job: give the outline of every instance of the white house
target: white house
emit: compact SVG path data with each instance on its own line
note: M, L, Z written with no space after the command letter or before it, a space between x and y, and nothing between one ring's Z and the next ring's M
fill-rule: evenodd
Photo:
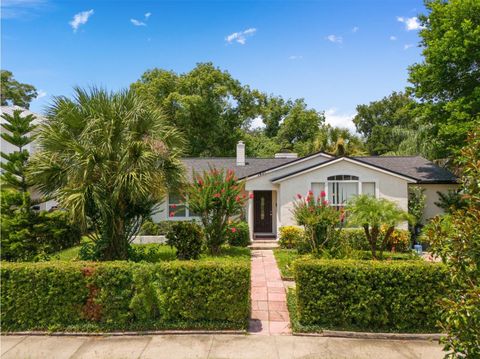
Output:
M190 177L194 171L200 173L212 167L219 169L232 169L239 178L245 180L245 189L253 196L253 200L249 201L246 211L252 238L267 237L276 237L279 227L294 224L292 209L297 194L305 194L311 189L317 197L324 190L330 205L341 207L354 195L366 193L393 201L402 209L408 210L408 187L413 185L423 187L427 197L424 218L428 219L443 211L433 203L438 200L437 191L444 192L457 187L457 179L452 173L419 156L395 156L337 157L321 152L299 158L293 153L279 153L273 158L245 158L245 143L238 142L236 158L187 158L183 160L187 173ZM166 202L160 205L161 210L155 215L154 220L179 220L195 218L194 214L188 212L188 204L182 203L180 195L170 194ZM176 209L173 218L168 215L174 207Z

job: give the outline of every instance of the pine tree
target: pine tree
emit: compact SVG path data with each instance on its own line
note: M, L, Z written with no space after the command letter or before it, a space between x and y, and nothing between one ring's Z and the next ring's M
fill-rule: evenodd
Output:
M29 156L29 152L25 147L34 140L34 136L32 132L36 127L33 123L35 116L31 114L22 117L22 110L14 110L12 116L6 113L2 113L2 117L6 122L2 124L3 131L0 136L6 141L18 149L10 153L1 152L1 156L5 161L0 164L2 170L1 179L3 187L17 190L23 192L27 192L29 185L26 178L26 166Z

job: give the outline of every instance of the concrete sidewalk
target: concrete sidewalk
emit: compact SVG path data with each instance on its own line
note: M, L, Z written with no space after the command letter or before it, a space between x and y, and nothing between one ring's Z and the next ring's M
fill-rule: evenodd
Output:
M170 359L187 358L280 359L300 358L345 359L380 359L413 358L430 359L443 358L441 346L436 343L427 341L374 340L315 337L239 335L158 335L152 336L90 337L56 336L1 336L1 359L41 358L56 359L78 358L113 359L141 358Z

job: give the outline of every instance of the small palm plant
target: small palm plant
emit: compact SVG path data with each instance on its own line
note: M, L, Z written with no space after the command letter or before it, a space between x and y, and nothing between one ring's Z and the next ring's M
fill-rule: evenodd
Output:
M98 89L87 91L77 88L73 100L62 97L57 97L47 112L47 120L40 126L39 139L40 151L32 158L29 170L31 180L41 192L59 201L60 206L70 211L74 219L86 228L88 223L94 229L89 233L94 245L91 255L94 259L107 260L127 259L131 242L145 220L149 218L155 205L163 199L169 188L176 188L183 177L183 169L180 158L183 141L176 130L166 124L160 112L152 108L129 90L113 93Z
M383 258L383 253L390 238L395 229L395 226L403 221L410 221L411 217L408 213L402 210L394 203L385 199L378 199L369 195L360 195L353 198L348 204L346 210L348 214L348 220L349 224L363 227L366 236L370 244L373 258L377 260L377 248L380 253L379 258Z

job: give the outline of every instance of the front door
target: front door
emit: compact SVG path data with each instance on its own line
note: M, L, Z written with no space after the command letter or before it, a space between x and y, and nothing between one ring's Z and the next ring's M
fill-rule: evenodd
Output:
M254 233L272 233L272 191L254 191Z

